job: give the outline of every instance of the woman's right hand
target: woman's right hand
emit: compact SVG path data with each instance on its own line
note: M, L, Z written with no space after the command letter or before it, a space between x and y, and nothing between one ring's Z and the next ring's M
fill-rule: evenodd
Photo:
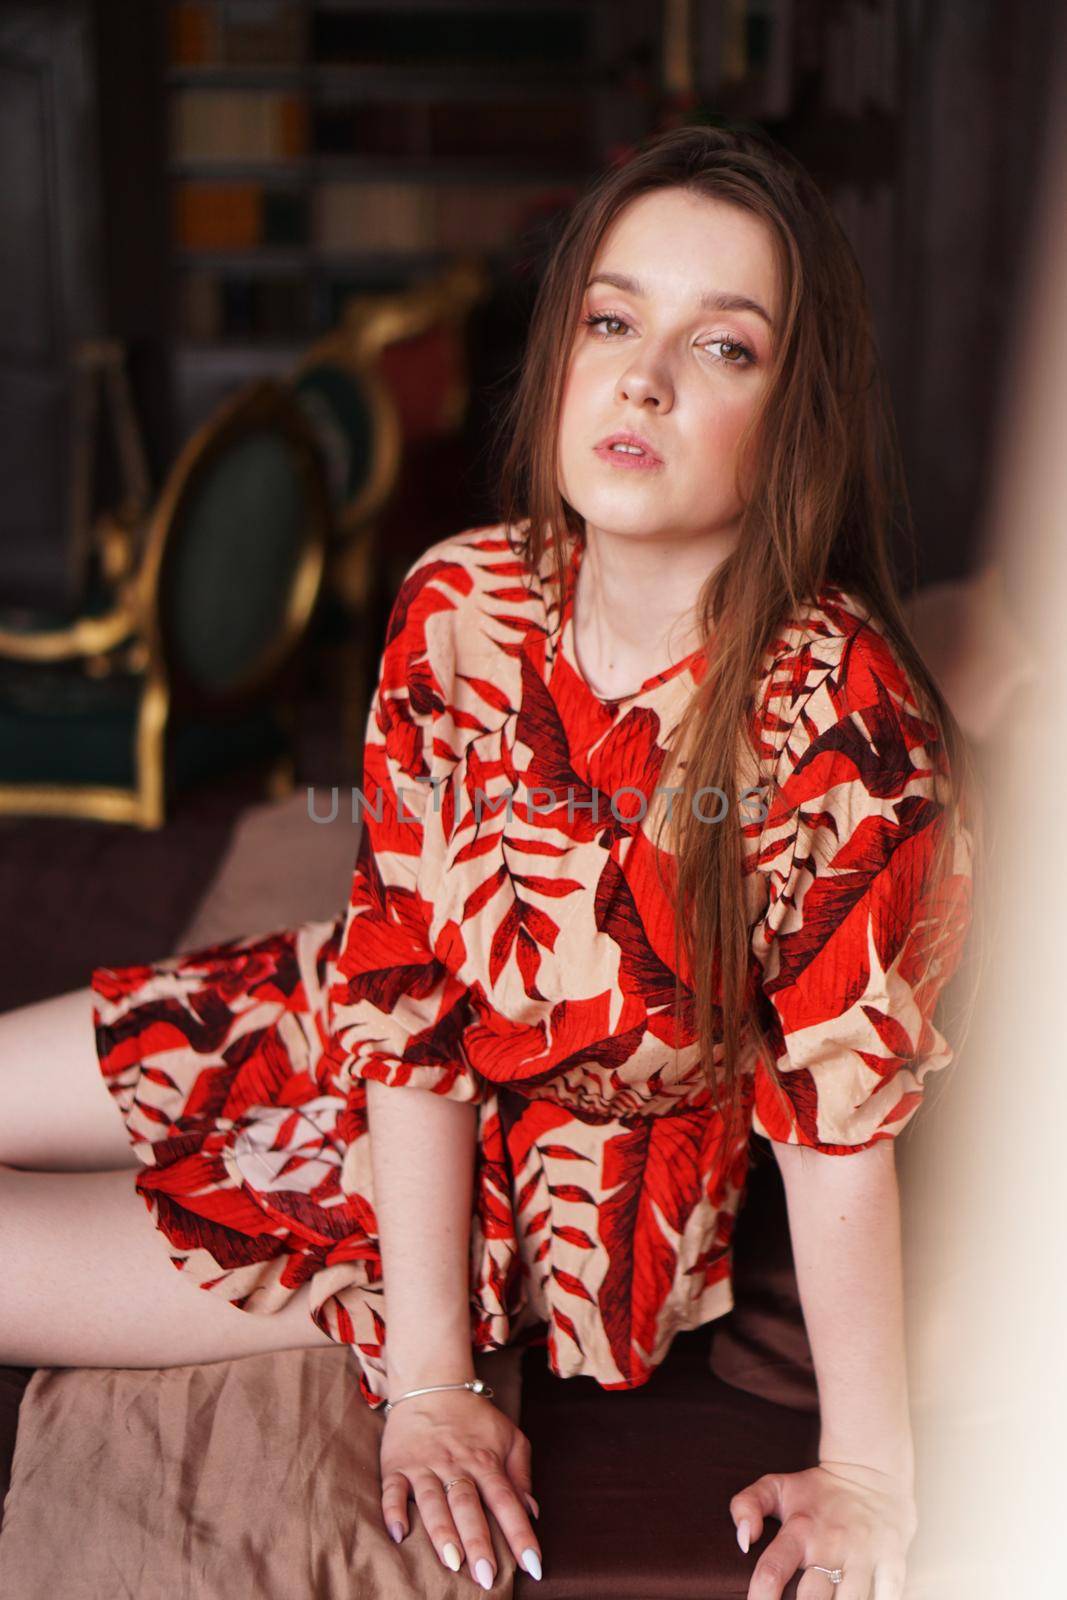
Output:
M540 1548L527 1509L539 1510L531 1493L530 1444L524 1433L487 1398L467 1390L443 1390L405 1400L387 1415L380 1453L383 1518L397 1542L409 1532L408 1499L413 1495L437 1555L452 1570L458 1570L465 1552L470 1572L483 1589L491 1588L496 1578L496 1561L484 1507L492 1511L520 1566L540 1578ZM443 1485L458 1476L462 1479L445 1494Z

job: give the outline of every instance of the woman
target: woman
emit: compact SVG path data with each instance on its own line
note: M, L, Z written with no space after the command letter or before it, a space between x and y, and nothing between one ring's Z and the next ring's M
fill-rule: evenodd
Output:
M802 1600L899 1597L915 1518L903 1348L898 1210L892 1141L918 1109L925 1075L952 1060L932 1013L959 960L968 921L973 832L963 811L966 750L903 625L887 553L896 457L854 255L810 179L762 134L691 126L661 136L594 186L571 214L540 289L523 369L502 432L501 523L440 541L413 563L396 598L367 729L358 859L345 915L139 967L94 970L91 987L3 1018L0 1156L15 1169L0 1174L15 1243L5 1246L4 1360L25 1363L165 1365L338 1340L352 1346L364 1399L387 1412L381 1447L383 1520L403 1539L412 1495L441 1560L489 1588L495 1575L487 1509L528 1571L541 1575L528 1440L474 1384L473 1350L544 1341L552 1370L624 1389L649 1381L677 1333L731 1309L730 1244L754 1130L770 1139L784 1177L798 1278L821 1396L820 1464L739 1487L729 1506L743 1551L773 1516L783 1525L753 1567L750 1600L779 1596L798 1567ZM101 1223L89 1241L76 1222L89 1207Z

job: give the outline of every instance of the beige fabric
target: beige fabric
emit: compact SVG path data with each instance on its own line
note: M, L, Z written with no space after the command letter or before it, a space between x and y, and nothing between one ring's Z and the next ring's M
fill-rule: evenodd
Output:
M348 788L338 785L338 816L332 821L313 821L330 816L333 794L331 786L310 788L300 784L290 797L247 808L237 820L224 857L196 911L176 945L175 952L193 951L233 937L267 932L313 920L325 920L340 914L347 903L362 828L361 819L352 824Z
M410 1506L411 1533L399 1547L389 1537L381 1519L379 1449L384 1422L359 1396L351 1354L341 1347L277 1353L161 1370L37 1369L24 1395L0 1544L0 1596L29 1600L351 1600L465 1600L481 1592L465 1564L453 1575L435 1555L416 1507ZM476 1371L494 1388L494 1403L518 1422L521 1353L511 1349L475 1356ZM490 1514L497 1573L493 1597L512 1596L515 1560Z

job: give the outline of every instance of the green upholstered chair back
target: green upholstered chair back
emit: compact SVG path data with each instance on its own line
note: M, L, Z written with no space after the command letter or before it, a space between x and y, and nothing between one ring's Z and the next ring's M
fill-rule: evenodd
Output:
M154 599L156 639L174 698L199 702L240 700L260 689L292 651L305 626L316 598L330 526L329 493L318 446L298 406L284 387L269 381L255 384L228 404L190 443L187 469L158 530L158 576Z
M375 424L373 398L367 383L359 373L336 362L322 360L302 370L293 382L296 396L316 435L327 471L333 505L339 513L359 496L370 476L374 458Z

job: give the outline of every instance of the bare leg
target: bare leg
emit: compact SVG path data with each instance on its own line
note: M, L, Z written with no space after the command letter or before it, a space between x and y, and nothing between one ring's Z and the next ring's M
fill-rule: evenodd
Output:
M150 1368L207 1362L274 1350L337 1345L310 1320L307 1284L277 1313L243 1311L184 1277L168 1258L166 1247L128 1171L80 1173L27 1172L0 1167L0 1283L4 1284L0 1320L0 1362L26 1366L119 1366Z
M93 1031L91 990L88 986L0 1014L0 1163L40 1171L96 1171L139 1166L120 1113L100 1070Z
M126 1366L147 1368L219 1360L272 1350L335 1344L310 1319L306 1285L277 1313L255 1313L231 1305L220 1295L202 1289L175 1267L129 1169L141 1167L100 1070L92 1027L92 992L89 986L0 1014L0 1321L0 1362L28 1366Z

